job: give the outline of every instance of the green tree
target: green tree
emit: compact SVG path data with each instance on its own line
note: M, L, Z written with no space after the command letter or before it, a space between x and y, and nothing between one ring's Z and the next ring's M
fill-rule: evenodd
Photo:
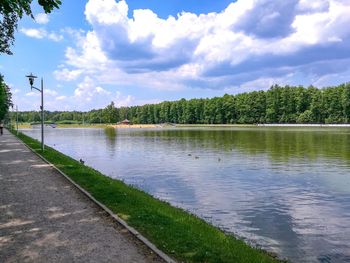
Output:
M308 95L307 91L304 87L300 86L296 87L294 92L295 100L295 106L296 114L299 115L309 108L311 102L311 98Z
M299 123L312 123L314 119L314 118L313 114L311 110L306 110L305 112L301 113L298 117L296 121Z
M4 82L4 79L2 75L0 75L0 121L4 119L8 111L10 106L12 106L11 95L10 89L8 85Z
M280 121L281 109L281 90L282 88L277 85L274 85L267 91L266 96L266 121L269 123L277 123Z
M116 123L117 121L117 111L114 103L113 101L105 108L104 113L104 119L105 119L107 123Z
M113 102L105 108L98 110L94 110L84 113L84 117L87 122L97 123L101 122L116 122L127 118L134 123L142 123L147 124L163 122L201 124L201 123L214 124L241 123L264 123L268 122L283 123L333 123L350 122L350 83L323 89L318 89L312 86L305 88L300 86L296 87L287 86L283 87L276 85L272 86L268 91L256 91L234 95L230 95L226 94L222 97L218 97L203 99L182 100L170 102L168 101L157 104L151 104L138 106L115 108ZM48 119L53 121L67 120L82 121L82 112L46 112ZM36 112L22 112L19 117L22 120L31 122L40 120L40 115Z
M170 110L169 115L170 113L169 120L172 123L178 123L178 117L177 104L176 102L172 102L170 106Z
M0 53L3 53L11 55L12 53L10 48L14 43L15 38L14 35L17 28L18 21L25 15L29 16L34 18L31 8L31 4L33 0L1 0L0 3ZM45 13L50 13L53 9L58 8L61 4L61 0L38 0L38 4L42 7Z
M325 122L328 123L339 123L343 122L343 106L342 99L343 89L342 85L337 87L331 88L327 88L323 90L324 110L324 111L326 115Z
M311 103L310 107L309 107L312 114L312 120L307 121L309 122L322 123L324 123L324 117L325 113L323 101L323 94L321 90L314 89L311 93Z
M235 123L236 121L236 115L237 115L235 103L235 97L231 95L225 94L223 97L223 109L225 116L226 123Z
M350 83L346 83L344 86L342 96L342 103L344 119L344 122L349 123L350 121Z

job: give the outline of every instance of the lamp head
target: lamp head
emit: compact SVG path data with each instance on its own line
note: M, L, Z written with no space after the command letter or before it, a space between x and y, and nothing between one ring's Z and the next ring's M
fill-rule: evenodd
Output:
M37 78L37 76L34 76L31 72L30 75L25 76L28 77L31 88L32 88L32 87L34 83L35 78Z

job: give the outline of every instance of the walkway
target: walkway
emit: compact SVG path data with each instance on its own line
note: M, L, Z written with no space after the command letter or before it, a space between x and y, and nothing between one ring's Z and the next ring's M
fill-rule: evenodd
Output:
M0 138L0 262L105 262L162 262L150 250L123 228L110 220L106 213L82 194L57 172L25 147L21 142L6 130Z

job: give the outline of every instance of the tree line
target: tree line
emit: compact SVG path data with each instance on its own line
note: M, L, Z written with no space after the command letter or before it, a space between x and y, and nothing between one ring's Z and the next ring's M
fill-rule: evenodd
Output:
M339 86L320 89L311 86L306 88L301 86L285 86L273 85L268 91L255 91L232 95L225 94L221 97L172 101L167 101L157 104L148 104L141 106L122 107L116 108L113 102L103 109L95 109L87 112L71 111L65 111L45 112L47 121L62 123L116 123L128 118L132 123L139 124L173 123L182 124L245 124L270 123L350 123L350 82ZM19 113L19 121L26 122L40 122L40 112L31 111Z

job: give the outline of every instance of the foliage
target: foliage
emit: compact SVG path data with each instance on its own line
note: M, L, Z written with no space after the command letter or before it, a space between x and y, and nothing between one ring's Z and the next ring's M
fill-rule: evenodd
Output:
M171 123L186 124L232 124L236 123L245 124L268 123L350 123L350 83L333 87L318 89L312 86L305 88L300 86L296 87L287 86L283 87L275 85L266 91L256 91L234 95L230 95L226 94L222 97L217 97L209 99L195 99L187 100L183 99L171 102L167 101L157 104L150 104L141 106L137 106L116 108L113 102L103 109L88 111L90 112L46 112L46 119L54 122L65 121L75 121L83 123L115 123L128 118L132 123L141 124ZM40 120L40 116L38 112L22 112L19 117L21 122L31 122Z
M12 105L10 88L6 84L2 75L0 75L0 121L4 119L9 109Z
M14 34L17 29L18 20L22 18L24 14L34 18L31 8L31 4L33 0L1 0L0 3L0 53L12 54L10 48L13 44L15 39ZM53 9L58 8L61 4L61 0L38 0L38 4L42 7L45 13L50 13Z
M298 116L297 121L299 123L312 123L314 119L313 114L311 110L307 110L305 111Z
M95 198L106 206L145 236L159 248L165 252L183 262L278 262L277 260L268 255L264 252L250 247L240 240L235 239L233 236L226 234L197 217L186 212L181 209L173 207L167 203L154 198L148 194L125 184L121 181L110 178L89 167L83 165L69 157L47 146L44 153L41 152L39 142L21 133L20 132L19 138L35 151L40 154L62 171L78 184L90 193Z
M17 24L18 18L16 14L12 13L10 14L4 14L1 21L0 22L0 53L5 53L11 55L12 53L10 49L10 48L14 43L14 35L15 31L17 28ZM1 15L0 18L1 19Z

